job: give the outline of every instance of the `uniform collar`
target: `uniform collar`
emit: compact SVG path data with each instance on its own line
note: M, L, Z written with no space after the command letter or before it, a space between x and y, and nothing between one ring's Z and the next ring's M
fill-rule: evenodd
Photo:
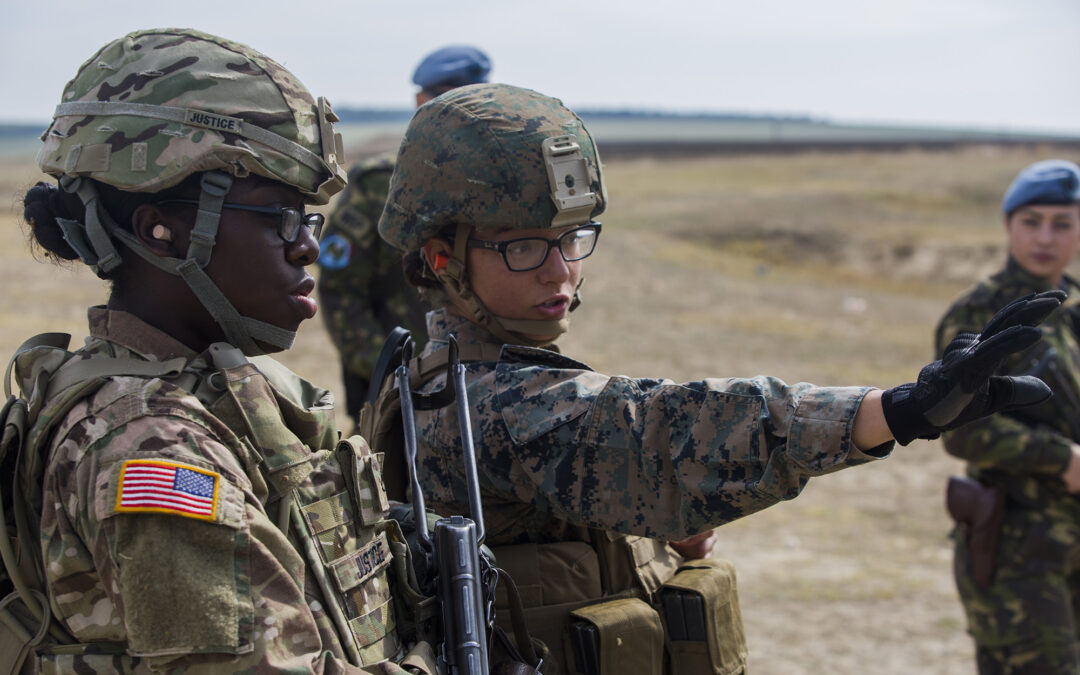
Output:
M429 311L426 316L427 329L428 335L432 341L446 342L451 334L455 335L459 343L490 343L502 346L506 342L500 339L482 326L449 311L445 307ZM542 348L550 351L561 352L556 344L550 344Z
M428 334L431 339L444 341L453 333L460 342L476 342L503 343L484 328L458 315L451 313L444 307L427 312L426 319Z
M1005 267L1001 273L1002 277L1029 288L1035 292L1042 292L1056 289L1044 279L1032 274L1021 266L1013 257L1009 255ZM1059 288L1071 295L1080 288L1080 284L1074 279L1066 274L1063 278Z
M149 360L162 360L181 356L189 360L196 356L196 352L174 338L132 314L121 310L110 310L103 306L95 306L88 309L89 329L90 335L94 338L103 339L128 349Z

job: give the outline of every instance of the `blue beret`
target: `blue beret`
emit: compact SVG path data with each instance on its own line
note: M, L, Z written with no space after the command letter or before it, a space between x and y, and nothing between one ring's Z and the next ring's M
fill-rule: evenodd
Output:
M1071 204L1080 201L1080 167L1071 161L1052 159L1034 163L1021 170L1007 190L1002 201L1002 211L1007 215L1023 206L1031 204Z
M487 82L487 76L491 69L491 64L488 56L478 49L467 46L448 46L437 50L425 57L415 70L412 81L423 89L431 89L439 87L455 87Z

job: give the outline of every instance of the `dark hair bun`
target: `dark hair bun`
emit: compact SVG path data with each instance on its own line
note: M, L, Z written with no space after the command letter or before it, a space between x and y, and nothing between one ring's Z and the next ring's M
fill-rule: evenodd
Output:
M23 218L30 227L33 239L48 256L63 260L74 260L79 256L63 237L63 233L57 220L58 217L82 222L84 213L82 205L78 198L62 192L54 185L38 182L26 192L23 202L24 207Z

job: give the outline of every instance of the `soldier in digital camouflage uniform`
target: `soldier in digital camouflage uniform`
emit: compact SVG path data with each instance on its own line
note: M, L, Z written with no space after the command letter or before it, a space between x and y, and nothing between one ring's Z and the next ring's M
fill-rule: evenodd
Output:
M415 289L405 282L400 252L385 244L378 236L377 225L385 201L394 158L390 155L364 158L349 171L347 186L328 217L321 246L318 294L326 327L340 354L347 412L355 420L367 395L373 369L385 336L396 326L407 328L423 343L424 315L428 308ZM475 47L449 46L435 51L423 59L414 72L413 82L421 88L415 98L418 107L440 94L458 86L486 82L490 67L489 57Z
M917 382L890 390L786 384L774 378L706 379L687 383L603 375L560 353L554 343L567 327L585 259L596 244L607 199L594 141L578 117L554 98L499 83L456 88L419 109L402 142L379 230L384 239L405 252L409 280L442 297L442 307L428 314L429 343L412 367L425 392L443 387L448 335L455 334L461 346L476 443L488 544L528 596L531 629L547 641L560 673L573 664L565 629L579 619L628 631L602 649L647 642L661 623L654 610L620 600L615 608L597 601L627 594L655 603L676 567L702 573L710 564L686 560L663 542L672 540L691 559L708 554L699 533L798 495L809 478L888 456L895 436L903 445L1004 405L1044 400L1046 387L1032 378L987 381L987 371L1001 356L1037 339L1037 319L1061 300L1055 293L1009 308L978 342L961 337L945 360L925 367ZM670 672L741 672L746 656L730 572L717 563L713 579L721 590L706 599L708 646L672 634L670 613L661 622L668 627ZM468 513L461 450L452 411L417 411L420 475L429 503L442 513ZM648 650L633 672L658 672L655 652Z
M958 530L954 574L976 645L979 673L1080 673L1077 611L1080 607L1080 462L1080 343L1077 331L1080 318L1080 285L1064 273L1080 245L1080 169L1070 161L1046 160L1023 169L1007 191L1002 204L1010 254L1004 268L976 286L950 307L937 327L936 344L939 350L957 335L975 330L999 309L1020 296L1058 288L1070 297L1042 323L1043 339L1038 345L1008 357L998 369L1002 374L1037 374L1055 391L1052 400L1020 411L985 418L944 435L947 452L967 461L967 474L989 486L1001 486L1006 490L1005 513L996 556L996 572L988 589L975 582L970 551Z
M48 603L61 629L35 652L28 669L35 672L128 673L164 672L209 673L264 672L375 673L407 672L395 664L405 653L395 626L402 616L391 597L396 577L388 573L402 541L385 519L378 465L360 438L339 445L330 393L303 380L262 354L289 348L299 324L315 315L314 280L305 269L316 261L322 216L304 213L305 204L323 204L345 184L333 112L281 66L248 47L196 31L168 29L135 32L102 47L66 86L37 162L60 186L39 183L25 195L25 217L36 243L55 259L81 259L112 284L108 306L91 308L89 342L55 374L55 382L104 378L60 420L48 446L40 506L40 536ZM16 374L28 392L47 363L34 350L18 357ZM408 672L434 673L431 659Z

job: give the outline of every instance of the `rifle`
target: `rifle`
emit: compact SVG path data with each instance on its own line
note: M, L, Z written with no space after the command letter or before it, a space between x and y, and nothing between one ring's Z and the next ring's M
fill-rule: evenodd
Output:
M414 394L411 390L409 367L412 350L411 338L406 338L403 347L402 362L395 372L396 385L399 390L405 449L411 487L411 498L422 556L420 562L427 574L437 574L439 596L442 612L443 643L439 657L450 675L488 675L488 637L493 619L494 587L497 575L488 561L478 553L485 537L479 485L464 376L465 368L460 362L456 339L451 335L449 342L450 353L447 365L447 384L442 390L431 394ZM452 402L456 403L465 467L471 518L460 516L439 519L434 526L434 539L429 535L422 491L418 478L415 409L430 410L444 407Z

